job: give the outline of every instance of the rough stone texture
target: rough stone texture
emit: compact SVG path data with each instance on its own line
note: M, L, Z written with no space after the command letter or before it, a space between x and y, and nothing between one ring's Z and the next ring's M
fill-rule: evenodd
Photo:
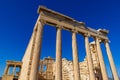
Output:
M44 60L40 60L39 73L38 72L39 78L38 80L54 80L55 77L53 75L53 68L56 67L52 65L54 65L54 59L53 59L50 57L46 58L42 59Z
M40 60L39 68L38 79L39 80L55 80L56 64L55 59L54 59L50 57L46 58L42 59L44 60ZM66 59L67 58L62 58L62 80L74 80L73 67L73 62ZM100 78L98 79L96 80L100 80L102 79L101 74L100 68L97 55L96 52L95 43L93 42L90 44L90 48L92 56L93 63L95 76L96 78ZM89 77L89 73L88 64L86 58L83 60L85 61L79 62L80 72L80 76L81 80L90 80ZM6 75L8 74L4 75L3 76L2 80L14 80L12 79L16 77L12 74L13 75ZM21 64L20 62L10 61L6 63L10 65L14 63L14 65L19 63L20 66ZM15 78L17 79L15 80L18 80L19 76Z

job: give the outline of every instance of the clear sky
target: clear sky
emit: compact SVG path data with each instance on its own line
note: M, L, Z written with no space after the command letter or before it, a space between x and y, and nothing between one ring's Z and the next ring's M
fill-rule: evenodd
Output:
M12 60L21 61L28 43L34 26L38 16L37 11L39 5L43 5L51 9L69 16L79 21L82 21L86 23L86 25L90 27L95 29L102 28L108 29L110 31L109 35L108 35L111 42L110 44L113 55L114 61L116 65L117 70L120 77L120 1L118 0L0 0L0 76L4 75L3 74L6 63L6 60ZM53 27L49 26L45 26L44 29L43 38L42 51L41 58L49 56L55 58L55 45L56 33L56 29ZM64 57L68 59L68 60L72 60L72 54L71 37L71 33L67 31L63 30L62 33L62 50L63 54L62 57ZM81 35L77 35L77 39L79 56L79 60L81 61L83 60L85 56L84 39ZM104 45L102 43L103 54L107 71L110 77L111 77L111 73Z

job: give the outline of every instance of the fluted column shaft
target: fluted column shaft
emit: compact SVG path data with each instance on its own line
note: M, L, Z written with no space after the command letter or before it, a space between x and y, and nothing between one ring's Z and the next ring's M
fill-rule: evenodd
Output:
M98 56L100 64L101 71L103 80L108 80L108 78L105 65L102 53L100 45L99 38L96 37L96 44Z
M115 66L113 58L111 52L109 45L109 43L107 42L105 42L106 51L107 53L110 64L111 68L113 74L114 80L119 80L117 72Z
M85 36L85 44L87 57L88 69L89 67L90 80L95 80L95 76L94 71L92 58L90 51L90 48L88 36Z
M74 80L80 80L80 72L79 67L78 54L77 44L76 37L76 33L74 31L72 34L72 45L73 57L73 61L74 75Z
M40 54L42 42L42 38L43 26L44 24L43 23L39 21L37 27L36 28L36 32L35 43L33 43L34 45L33 56L31 68L30 77L29 79L32 80L37 80L38 76L38 69L40 57Z
M57 29L56 40L56 71L55 80L62 80L62 46L61 41L62 43L61 38L61 28L58 27Z

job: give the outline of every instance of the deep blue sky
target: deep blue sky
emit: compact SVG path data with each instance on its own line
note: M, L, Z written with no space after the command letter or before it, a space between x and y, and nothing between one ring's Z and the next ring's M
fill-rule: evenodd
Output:
M30 38L34 26L38 16L37 11L39 5L43 5L58 12L59 12L74 18L76 20L85 22L88 26L95 29L102 28L108 29L110 31L109 35L108 35L111 42L110 44L117 70L120 77L120 37L120 1L118 0L11 0L0 0L0 77L3 74L6 62L6 60L14 60L21 61ZM55 49L56 29L50 26L45 26L44 29L43 39L42 50L41 58L44 57L50 56L54 58L55 58ZM72 54L71 37L71 33L67 31L63 30L62 33L62 39L63 57L67 58L69 60L73 59L71 58ZM78 49L80 61L84 60L85 54L84 43L84 39L81 35L77 35ZM111 76L110 68L109 65L105 50L104 45L102 45L103 53L109 76Z

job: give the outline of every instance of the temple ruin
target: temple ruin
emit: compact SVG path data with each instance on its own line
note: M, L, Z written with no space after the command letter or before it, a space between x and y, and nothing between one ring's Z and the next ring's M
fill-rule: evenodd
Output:
M62 14L49 9L45 7L42 6L38 8L38 10L39 16L36 23L30 40L28 46L26 50L23 58L21 62L13 61L7 61L5 70L2 80L108 80L108 76L105 65L103 57L102 50L100 44L103 43L105 44L107 54L111 69L114 79L115 80L119 80L118 77L118 76L113 59L109 44L109 40L107 36L108 32L108 30L102 29L94 30L96 29L89 28L86 26L84 22L79 22L69 17ZM44 27L45 24L52 26L53 26L58 29L56 29L56 57L55 59L50 57L45 58L42 60L40 60L41 49L42 39L42 34ZM73 60L71 61L61 57L62 53L62 49L61 42L62 44L61 37L61 32L63 29L71 32L72 34L72 44ZM85 43L86 53L86 57L83 62L79 62L78 52L77 45L76 34L80 34L84 37ZM89 42L89 38L93 38L94 40L93 42Z

